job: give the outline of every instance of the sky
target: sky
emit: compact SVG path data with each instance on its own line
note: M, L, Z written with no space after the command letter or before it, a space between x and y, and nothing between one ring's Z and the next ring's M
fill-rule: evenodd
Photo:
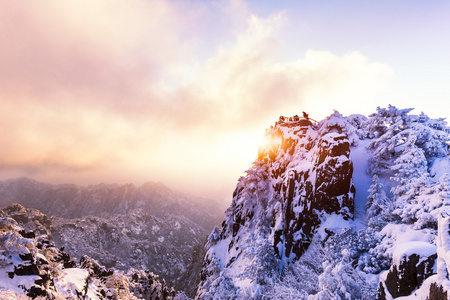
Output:
M450 111L450 38L450 2L406 0L356 1L180 0L130 0L124 1L90 0L68 1L44 0L40 1L6 1L0 4L0 161L0 180L23 176L50 183L72 183L83 185L102 183L132 183L139 185L147 181L161 181L171 188L188 193L230 201L236 183L254 161L265 130L282 115L291 116L305 111L318 121L337 110L345 115L373 113L378 106L394 105L400 108L415 107L415 113L425 112L431 117L449 117Z

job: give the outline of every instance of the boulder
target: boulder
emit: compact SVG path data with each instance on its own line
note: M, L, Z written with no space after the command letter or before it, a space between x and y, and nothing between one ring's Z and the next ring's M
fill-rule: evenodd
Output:
M378 291L378 299L388 299L387 295L388 293L394 298L410 295L414 290L418 289L427 278L434 274L433 267L435 266L437 257L436 246L425 242L417 241L403 243L394 251L393 260L393 264L385 276L381 278Z

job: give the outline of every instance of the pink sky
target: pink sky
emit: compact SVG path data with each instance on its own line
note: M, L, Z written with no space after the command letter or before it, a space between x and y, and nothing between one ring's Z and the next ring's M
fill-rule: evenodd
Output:
M0 10L0 128L3 137L0 143L0 179L19 176L26 176L53 183L95 184L101 182L129 182L162 181L174 189L216 197L230 197L237 180L254 160L265 129L275 122L279 115L295 115L306 109L314 118L323 118L337 109L345 114L356 113L367 114L390 103L401 107L412 106L438 117L450 100L446 81L449 77L449 37L448 5L419 6L419 2L401 2L394 6L387 1L364 6L353 1L337 8L334 3L312 5L308 2L230 1L127 1L85 0L73 2L47 0L38 2L4 2Z

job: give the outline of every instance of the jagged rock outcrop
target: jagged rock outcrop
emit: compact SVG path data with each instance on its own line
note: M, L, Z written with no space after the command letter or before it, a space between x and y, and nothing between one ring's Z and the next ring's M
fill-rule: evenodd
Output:
M21 227L32 235L36 234L40 237L51 239L51 218L36 209L26 208L19 204L15 203L6 207L2 208L3 215L12 218L19 223Z
M321 214L341 214L344 219L352 218L354 209L353 197L355 192L351 182L352 178L352 166L349 156L350 152L349 143L344 134L330 133L320 138L317 143L317 148L309 169L295 169L288 171L288 174L282 174L284 184L280 188L280 192L283 196L284 216L284 228L274 232L274 244L278 245L284 239L284 246L285 252L280 254L277 246L274 251L281 256L290 257L291 253L295 254L295 259L300 257L310 244L315 230L320 223ZM297 143L292 143L291 149L286 149L292 153ZM281 144L290 143L290 141L282 140Z
M288 121L282 119L266 131L267 144L261 147L257 159L245 177L240 177L231 205L226 212L226 216L221 228L216 228L210 236L201 276L202 280L197 294L197 298L206 299L214 294L213 290L217 280L223 281L226 273L231 273L233 278L232 282L249 280L256 283L255 290L264 282L264 276L284 264L296 261L303 254L310 244L317 229L330 214L345 220L352 219L354 210L354 198L355 190L352 183L353 166L350 157L350 142L348 128L338 112L316 125L306 120L292 118Z
M167 286L164 281L160 281L156 275L147 271L130 269L127 274L108 269L100 264L95 260L87 256L83 256L78 266L75 259L61 249L57 248L51 240L47 240L45 235L41 235L37 232L29 232L20 227L14 219L7 217L5 211L0 211L0 264L0 274L7 274L7 278L2 275L0 282L0 298L8 298L19 295L25 295L33 299L40 297L48 299L142 299L173 299L176 295L175 291Z

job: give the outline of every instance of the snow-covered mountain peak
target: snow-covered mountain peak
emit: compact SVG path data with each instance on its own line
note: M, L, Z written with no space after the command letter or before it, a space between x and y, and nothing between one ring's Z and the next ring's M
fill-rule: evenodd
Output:
M435 242L445 232L437 230L442 208L450 205L449 180L449 129L444 119L432 119L422 113L418 115L411 114L412 109L400 109L391 106L379 109L368 117L356 114L345 117L337 111L318 123L297 117L282 117L266 131L266 143L260 147L257 159L238 183L221 228L215 228L209 238L202 273L202 281L197 292L198 299L209 299L219 294L226 298L257 298L262 297L283 299L289 295L288 299L386 299L410 295L416 289L423 299L447 295L448 274L441 281L431 280L436 273L435 260L442 246ZM411 276L420 278L405 284L402 280ZM421 285L428 276L431 281Z

